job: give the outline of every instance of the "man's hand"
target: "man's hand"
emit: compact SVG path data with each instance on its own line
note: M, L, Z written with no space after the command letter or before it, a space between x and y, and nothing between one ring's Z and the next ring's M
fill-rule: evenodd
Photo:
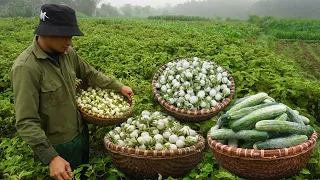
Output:
M129 99L130 99L131 96L134 96L134 94L131 88L127 86L123 86L121 89L121 93Z
M59 156L57 156L53 159L52 159L49 166L50 166L50 176L56 179L57 180L71 180L72 178L72 171L69 163Z

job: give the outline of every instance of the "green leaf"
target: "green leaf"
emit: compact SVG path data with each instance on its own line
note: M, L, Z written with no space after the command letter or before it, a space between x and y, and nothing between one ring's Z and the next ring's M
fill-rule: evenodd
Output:
M197 172L193 171L190 173L189 172L189 176L192 178L194 178L198 175Z
M311 173L310 172L308 169L304 168L301 170L301 173L306 175Z
M220 173L215 176L220 179L223 178L234 179L234 177L231 173L224 171L220 172L218 172Z
M318 160L314 158L310 158L309 162L307 163L313 164L317 164L318 162Z
M80 167L76 169L73 171L73 174L77 174L81 172L83 169L83 167Z
M114 174L110 174L110 176L106 178L109 180L117 180L117 176Z
M207 172L212 172L213 170L213 168L211 164L206 164L204 168L204 171Z

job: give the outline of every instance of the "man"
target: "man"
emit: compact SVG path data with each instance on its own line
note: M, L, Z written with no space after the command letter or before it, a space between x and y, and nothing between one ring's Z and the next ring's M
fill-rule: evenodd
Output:
M75 81L76 77L86 82L91 86L95 86L112 89L128 97L133 95L132 88L123 85L115 80L100 73L84 61L81 57L77 55L74 49L70 47L73 36L82 36L83 34L78 27L74 10L66 6L50 4L46 4L41 7L40 22L35 31L36 35L32 44L16 59L11 72L11 77L14 95L16 118L16 128L22 138L28 143L42 163L50 165L50 176L56 179L71 179L71 173L74 168L83 163L87 163L89 158L88 135L87 125L83 121L77 107L75 95Z

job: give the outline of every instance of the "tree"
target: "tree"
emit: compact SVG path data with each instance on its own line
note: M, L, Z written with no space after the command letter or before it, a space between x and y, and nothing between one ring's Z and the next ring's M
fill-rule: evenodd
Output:
M5 1L1 2L0 9L0 16L3 17L14 17L18 16L25 17L31 17L36 15L36 8L35 3L31 0L17 0L13 1Z
M103 4L102 3L101 8L100 7L97 11L97 16L104 17L117 17L121 16L121 15L116 7L112 6L109 2L108 4Z
M84 13L85 14L88 16L92 16L95 12L97 4L102 0L47 0L47 3L59 4L68 6L74 9L75 11Z
M124 6L120 7L120 9L124 15L124 16L129 17L131 17L133 13L133 8L131 4L125 4Z
M141 9L142 13L142 16L146 17L152 15L152 11L155 10L150 6L149 6L142 7L142 11Z
M139 17L142 15L142 9L144 9L140 6L134 6L133 8L134 12L134 16Z

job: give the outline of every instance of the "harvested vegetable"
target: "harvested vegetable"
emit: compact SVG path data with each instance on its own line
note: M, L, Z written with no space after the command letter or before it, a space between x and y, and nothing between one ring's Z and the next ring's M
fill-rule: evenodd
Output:
M228 73L224 71L222 67L217 65L213 62L200 60L196 57L195 58L185 59L175 62L171 62L167 64L167 68L161 73L155 86L159 91L162 97L170 104L180 108L192 110L209 109L215 106L221 102L225 98L229 96L231 92L230 88L232 84L229 78Z
M130 105L123 95L107 89L102 89L98 87L94 88L92 87L88 87L87 90L79 89L79 93L78 91L76 98L77 98L77 103L81 106L85 108L90 112L100 115L116 115L120 116L127 112L130 109Z
M306 142L315 130L309 125L308 126L310 120L304 116L300 115L298 111L292 109L284 104L277 102L266 94L265 92L260 93L242 98L236 101L235 105L231 107L229 111L219 117L216 125L212 127L209 133L212 139L216 139L218 142L227 144L232 147L250 148L259 149L271 149L286 148Z
M125 122L108 133L105 138L120 146L134 148L144 150L173 150L181 148L188 147L194 145L199 142L200 136L197 132L193 130L188 126L184 126L182 125L172 117L159 112L150 113L149 111L143 111L140 116L132 117Z

